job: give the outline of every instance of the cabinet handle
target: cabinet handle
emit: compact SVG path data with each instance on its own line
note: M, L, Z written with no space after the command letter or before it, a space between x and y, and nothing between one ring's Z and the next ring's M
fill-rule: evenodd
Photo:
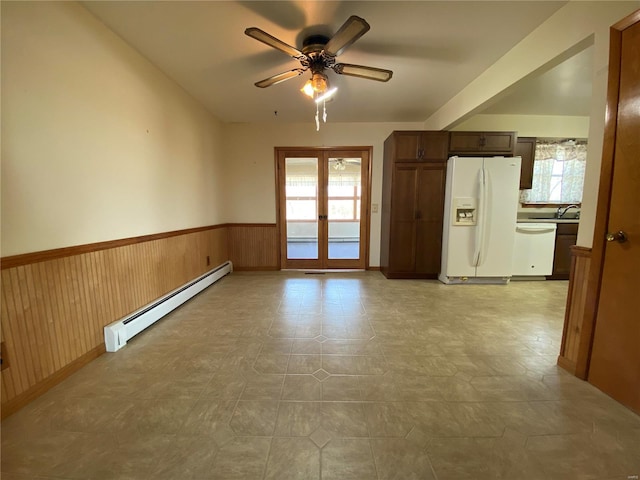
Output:
M486 145L486 139L483 135L481 138L480 136L480 146L483 147Z
M419 149L418 152L418 157L419 159L423 159L424 155L424 149Z

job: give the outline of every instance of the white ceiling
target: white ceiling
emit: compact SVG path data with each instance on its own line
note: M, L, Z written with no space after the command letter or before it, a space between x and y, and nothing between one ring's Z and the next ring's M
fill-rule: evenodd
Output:
M441 1L371 1L278 1L259 2L239 1L141 1L90 1L82 4L110 28L178 83L217 117L225 122L310 121L315 113L315 104L298 91L309 75L303 75L265 89L254 87L254 82L299 66L297 61L245 35L245 27L257 27L291 45L301 48L303 38L312 33L333 34L351 14L361 16L371 25L371 30L337 58L340 62L374 66L394 70L394 76L387 84L329 73L330 82L339 88L335 100L327 104L329 119L334 122L422 122L563 5L565 1ZM590 53L577 56L536 79L530 79L509 96L492 105L486 113L555 114L588 115L588 102L583 101L590 93Z

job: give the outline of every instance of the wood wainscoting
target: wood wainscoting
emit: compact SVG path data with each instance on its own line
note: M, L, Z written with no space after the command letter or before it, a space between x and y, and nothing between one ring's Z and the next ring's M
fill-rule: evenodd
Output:
M557 362L559 366L578 376L581 370L579 366L584 360L584 352L583 325L585 318L585 309L591 259L591 249L578 246L571 246L571 265L569 285L560 355Z
M227 224L229 257L233 264L234 270L245 271L280 270L280 257L279 230L276 224Z
M138 309L228 260L239 270L277 270L279 265L279 247L276 224L224 224L32 253L2 258L1 263L2 294L1 327L2 355L9 365L1 371L1 401L2 419L49 389L105 351L103 327Z

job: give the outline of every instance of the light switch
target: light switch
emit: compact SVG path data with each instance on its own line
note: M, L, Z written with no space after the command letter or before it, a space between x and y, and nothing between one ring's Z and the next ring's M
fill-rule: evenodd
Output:
M378 213L378 205L377 203L373 203L372 206L371 211L372 209L372 213Z

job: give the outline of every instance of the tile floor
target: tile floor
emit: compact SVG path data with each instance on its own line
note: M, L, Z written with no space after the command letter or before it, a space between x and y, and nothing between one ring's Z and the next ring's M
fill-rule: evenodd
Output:
M640 418L594 388L556 368L567 282L515 282L507 286L445 286L433 281L389 281L377 272L321 275L278 272L274 273L233 273L129 343L121 352L104 355L2 423L2 479L279 479L361 479L442 480L525 479L538 480L635 479L640 473Z

